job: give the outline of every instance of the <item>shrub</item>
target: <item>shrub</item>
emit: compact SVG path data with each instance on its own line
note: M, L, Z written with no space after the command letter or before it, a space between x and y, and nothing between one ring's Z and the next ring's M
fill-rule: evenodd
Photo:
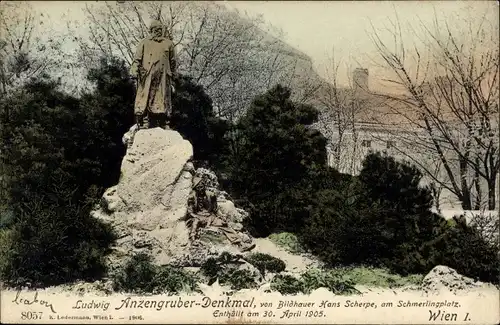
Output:
M271 290L279 291L282 294L296 294L298 293L309 294L313 291L319 288L325 288L337 295L346 294L350 294L358 292L354 287L354 283L348 279L344 279L334 272L317 270L318 269L311 269L301 274L299 278L289 275L276 275L271 282Z
M162 293L177 294L181 292L188 292L197 290L197 283L198 279L192 274L183 270L169 266L156 266L152 264L150 255L140 253L130 258L121 271L114 275L113 288L117 291L121 291L139 293Z
M326 271L321 271L316 269L312 269L305 272L300 276L303 282L303 293L308 294L314 290L323 287L327 289L335 294L352 294L358 291L354 288L354 283L350 280L345 280L340 277L334 273Z
M247 269L239 269L238 267L241 263L227 252L223 252L218 258L209 258L200 268L201 273L208 278L209 285L213 284L218 278L221 285L228 284L234 290L239 290L245 288L254 288L258 285L255 280L255 274L251 271Z
M103 258L114 238L111 229L90 216L90 211L101 195L104 189L118 180L120 163L125 150L120 138L132 123L134 88L123 62L115 60L103 60L100 66L90 71L88 78L97 85L94 91L77 98L59 91L57 83L46 77L30 81L1 100L0 162L4 171L2 189L8 202L0 202L12 211L12 235L16 242L11 248L3 276L12 286L28 282L35 286L43 286L81 279L93 279L101 277L105 272Z
M257 284L255 280L255 275L250 270L244 269L237 269L235 270L230 270L222 273L219 279L219 284L229 284L231 289L235 290L248 289L256 288Z
M331 267L361 263L376 263L375 246L377 242L384 244L380 239L381 233L374 225L378 218L369 207L364 207L355 199L351 200L343 194L333 190L323 190L313 194L313 198L316 203L312 206L311 212L300 232L300 241L325 263Z
M167 292L171 294L177 294L181 292L187 292L198 291L198 287L197 283L199 279L195 275L181 269L170 266L160 266L153 280L154 292Z
M363 266L359 267L343 267L330 270L330 272L337 275L343 279L348 280L358 285L373 287L391 288L402 287L409 285L419 285L423 279L423 275L417 274L406 276L402 276L392 273L390 270L382 268L366 267Z
M326 166L325 138L317 131L308 127L317 120L318 112L313 107L292 102L290 98L290 90L279 85L255 99L237 126L238 141L232 153L230 171L231 189L235 196L250 202L249 208L251 215L245 223L254 236L265 236L277 230L286 230L297 229L300 225L309 192L309 185L314 172Z
M172 127L176 130L193 145L195 160L204 160L213 163L217 163L220 156L227 154L227 143L224 136L229 127L228 123L216 117L213 110L211 98L207 95L202 86L197 84L188 76L179 75L174 79L175 91L172 96L172 102L173 110L171 120Z
M301 233L301 240L330 266L361 264L386 267L402 274L426 272L428 265L420 250L423 244L433 238L443 224L444 219L431 212L432 198L428 189L419 186L422 175L415 167L397 162L393 158L372 153L368 155L364 162L359 177L349 179L343 176L340 182L342 186L339 190L327 189L319 191L315 194L315 203Z
M280 259L267 254L259 253L254 253L245 258L249 263L256 267L263 276L265 275L266 271L273 273L279 273L285 270L286 266L285 262Z
M1 246L0 255L0 278L3 278L7 266L10 258L10 250L12 246L12 230L10 229L4 228L0 228L0 248Z
M29 283L34 287L63 283L72 279L93 280L101 277L105 274L104 257L108 251L108 247L114 238L108 226L102 224L89 216L89 210L58 206L49 211L43 201L32 201L30 208L27 212L20 211L15 224L12 228L12 239L5 249L9 252L3 277L9 285L17 286Z
M300 242L296 234L288 232L283 232L279 233L273 233L268 237L273 243L291 253L304 253L305 251Z
M303 284L301 280L287 274L283 275L282 274L278 274L272 278L270 289L274 291L277 291L284 295L290 295L302 293L303 288Z
M448 223L434 239L425 244L422 250L429 262L427 268L429 272L435 265L445 265L454 269L461 274L479 280L499 284L500 268L499 252L495 245L492 245L484 239L477 229L466 224L465 219L455 218L453 224Z
M156 267L151 262L151 257L146 254L137 254L131 258L125 265L122 271L115 275L113 286L115 291L138 292L151 292L153 287L153 281L157 272Z
M207 277L208 277L209 281L209 285L216 281L218 276L220 275L222 271L222 267L218 260L218 259L211 257L206 260L203 264L200 269L201 273Z

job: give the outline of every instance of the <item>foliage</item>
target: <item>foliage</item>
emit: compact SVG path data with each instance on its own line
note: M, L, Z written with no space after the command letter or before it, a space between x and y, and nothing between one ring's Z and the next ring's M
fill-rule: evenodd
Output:
M157 271L155 267L151 262L151 257L146 254L137 254L128 261L121 272L117 274L113 280L113 287L115 291L128 291L132 292L137 290L141 290L145 292L151 292L152 283Z
M226 143L224 140L224 135L229 126L225 121L216 117L213 110L211 98L206 94L202 86L196 83L188 76L178 75L174 80L175 91L172 96L172 104L173 108L171 125L176 130L194 146L194 160L207 160L211 161L215 160L226 151Z
M429 188L419 186L422 174L413 166L398 162L392 158L373 152L366 157L360 175L349 180L337 181L340 185L339 190L323 189L313 194L314 204L299 236L300 240L328 265L332 267L356 265L367 265L386 268L393 272L404 275L413 274L425 274L437 265L445 265L456 268L458 272L467 276L477 277L488 282L497 279L498 269L496 265L497 257L494 247L482 239L477 231L463 224L458 226L456 221L451 222L438 215L431 212L432 200ZM473 253L478 251L485 252L480 255Z
M303 284L301 280L291 275L285 274L278 274L272 278L270 289L273 291L277 291L284 295L290 295L302 293L303 288Z
M358 267L342 267L329 270L332 274L339 275L342 279L352 281L354 284L372 287L393 288L402 287L410 285L419 285L423 279L423 275L419 274L414 274L407 276L402 276L391 272L388 269L360 266Z
M139 253L129 259L122 270L114 276L113 288L117 291L121 291L139 293L162 293L177 294L181 292L187 292L197 290L197 278L192 274L181 269L168 266L156 266L152 264L152 260L150 256L143 253Z
M237 269L232 271L223 272L219 279L219 284L229 284L232 290L236 290L256 288L257 286L253 272L247 269Z
M0 247L3 247L0 251L0 278L3 278L4 273L5 275L5 270L8 265L8 260L10 253L9 249L12 247L12 230L10 229L0 228Z
M343 192L332 190L324 190L317 193L317 204L314 208L301 236L305 243L318 253L321 258L331 265L365 264L388 267L399 272L422 272L425 267L418 251L422 244L431 239L441 221L440 217L430 212L432 198L428 189L419 187L421 175L416 168L397 162L392 158L373 153L366 157L359 177L352 180Z
M5 181L2 188L7 194L5 204L13 214L12 237L15 243L10 247L7 265L2 276L12 285L30 282L33 286L55 284L80 279L91 279L102 276L105 271L103 260L109 245L114 239L111 229L90 216L90 212L105 188L115 183L119 176L119 166L125 150L120 137L131 124L134 87L128 76L126 66L117 60L102 60L100 66L90 71L88 78L97 85L94 91L79 98L58 91L58 84L47 77L32 80L2 99L0 141L1 163Z
M476 279L496 284L500 284L500 267L499 252L496 246L484 240L479 231L472 226L467 225L464 218L454 218L454 224L447 224L435 238L426 244L423 249L429 261L429 267L437 265L445 265L454 269L461 274Z
M301 222L304 204L311 186L311 180L314 174L326 165L325 139L319 132L308 127L317 119L318 112L312 107L295 103L290 100L290 89L277 85L261 96L256 97L246 114L238 123L237 128L239 142L232 153L230 171L231 189L236 196L252 203L248 206L251 216L246 224L255 235L267 235L276 230L285 230L296 229Z
M271 290L279 291L282 294L294 294L298 293L309 294L313 291L319 288L325 288L337 295L344 294L351 294L358 291L354 288L354 282L348 279L344 279L334 272L317 270L318 269L311 269L301 274L299 278L296 278L290 275L276 275L271 282Z
M268 254L258 253L254 253L245 258L248 262L256 267L263 276L265 275L266 271L273 273L279 273L285 270L286 266L285 262L278 258L272 256Z
M214 100L217 114L232 123L245 111L254 96L266 90L269 86L281 80L287 82L294 81L298 84L311 75L315 76L312 71L306 71L307 76L297 80L294 61L301 60L295 56L290 56L290 47L279 41L283 32L270 26L260 17L252 17L227 8L224 4L212 2L175 2L144 1L146 2L124 3L119 6L92 4L84 8L85 21L91 37L79 39L80 46L87 50L81 61L91 64L94 53L119 53L131 65L133 58L133 49L146 34L145 24L154 14L167 24L168 31L176 46L178 58L177 64L179 72L193 77L194 82L203 86L208 95ZM270 39L264 29L271 30L275 37ZM109 46L103 47L101 40L105 40ZM75 26L78 30L83 27Z
M342 279L335 274L327 271L323 271L315 269L310 269L302 274L301 276L303 283L303 289L305 294L308 294L317 288L324 287L335 294L351 294L357 291L354 287L354 283L350 280L346 280Z
M271 234L268 238L275 244L280 247L284 248L286 250L291 253L303 253L305 250L301 245L299 240L296 234L288 232L281 232L279 233L275 233Z
M218 279L220 284L229 284L232 290L239 290L245 288L254 288L258 285L255 281L255 275L251 270L245 269L239 269L238 266L242 263L226 252L224 252L216 258L211 257L202 265L200 270L202 274L208 278L210 284L214 283Z

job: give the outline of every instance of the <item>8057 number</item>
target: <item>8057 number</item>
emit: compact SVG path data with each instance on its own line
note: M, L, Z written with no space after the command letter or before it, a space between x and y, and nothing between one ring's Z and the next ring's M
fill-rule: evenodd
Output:
M42 319L43 312L38 312L24 311L26 312L21 312L21 320L38 320Z

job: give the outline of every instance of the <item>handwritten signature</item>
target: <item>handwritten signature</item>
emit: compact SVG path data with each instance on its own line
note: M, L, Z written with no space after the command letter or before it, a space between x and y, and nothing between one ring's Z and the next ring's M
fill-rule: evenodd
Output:
M35 294L32 300L28 299L25 298L21 296L21 290L17 290L15 300L11 301L17 304L32 305L36 303L44 307L51 308L49 309L53 312L51 313L56 313L52 304L47 301L42 300L38 300L38 292L35 292Z

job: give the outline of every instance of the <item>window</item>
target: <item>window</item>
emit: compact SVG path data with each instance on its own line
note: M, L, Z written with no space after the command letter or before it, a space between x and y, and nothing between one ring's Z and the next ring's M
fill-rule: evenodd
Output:
M364 147L371 147L371 140L362 140L361 146L362 145Z
M395 142L393 141L387 141L386 145L387 149L389 149L395 147Z

